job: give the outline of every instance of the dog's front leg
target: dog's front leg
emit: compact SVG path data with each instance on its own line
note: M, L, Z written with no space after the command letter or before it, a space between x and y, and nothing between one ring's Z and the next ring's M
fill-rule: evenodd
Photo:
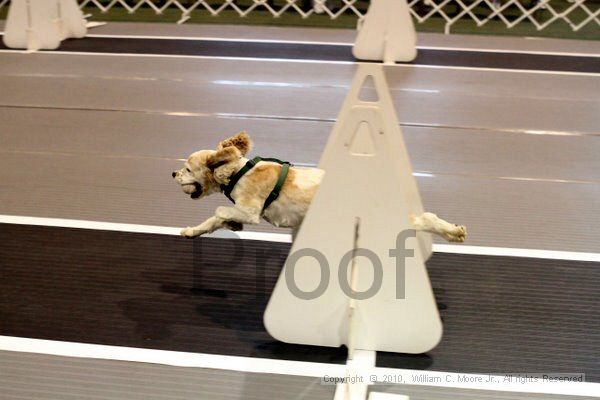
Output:
M181 230L181 235L190 238L196 237L205 234L214 232L215 230L224 228L229 229L234 231L243 229L243 224L258 224L260 221L260 208L246 207L237 207L218 207L214 216L208 219L198 226L185 228Z
M210 233L218 229L229 226L224 220L218 217L214 216L209 218L201 224L194 227L187 227L181 230L181 235L185 237L191 238L199 236L208 233Z
M234 222L241 224L258 224L260 221L260 208L256 207L249 206L245 206L238 204L234 207L224 207L222 206L217 208L215 213L216 217L220 218L225 221L229 221Z
M444 238L450 242L464 242L467 234L466 227L452 224L438 217L434 213L427 212L419 216L412 215L411 218L412 223L415 229L419 231L424 231L436 234Z

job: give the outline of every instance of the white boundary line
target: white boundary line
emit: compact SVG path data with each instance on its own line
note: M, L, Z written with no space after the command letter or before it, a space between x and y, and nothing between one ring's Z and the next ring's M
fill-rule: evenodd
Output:
M268 373L298 376L317 377L321 374L342 375L346 367L342 364L330 364L309 362L278 360L249 357L219 355L127 347L47 340L7 336L0 336L0 350L43 354L59 356L152 363L181 367L195 367L257 373Z
M462 245L438 244L434 244L433 247L434 252L471 255L479 255L509 257L534 258L541 259L566 260L573 261L600 262L600 253L575 252L550 250L511 248Z
M146 225L106 222L83 220L51 218L5 215L0 215L0 223L71 228L138 233L169 235L179 236L181 228L161 226ZM218 231L212 234L206 235L206 237L225 238L238 238L248 240L255 240L275 242L291 243L291 235L274 233L262 232L242 231L233 233L229 231Z
M83 220L52 218L6 215L0 215L0 223L13 224L72 228L126 232L171 235L179 235L180 228L172 227L104 222ZM533 258L578 261L600 262L600 253L577 252L531 249L510 248L462 245L434 244L433 248L434 252L445 253L494 256ZM291 235L287 234L246 231L235 232L222 231L211 234L206 237L225 238L239 238L245 240L253 240L286 243L291 243Z
M515 54L549 55L552 56L579 57L584 57L595 58L600 57L600 53L581 53L571 52L549 51L527 50L492 49L478 48L445 47L431 46L417 46L418 49L429 50L459 51L464 52L500 53Z
M150 35L94 34L87 34L86 37L99 38L138 39L165 40L209 41L235 42L246 43L262 43L285 44L297 44L352 47L355 43L349 42L308 41L298 40L262 39L257 38L253 39L245 38L230 38L195 36L172 36ZM586 57L595 58L600 57L600 53L583 53L577 52L555 51L524 50L504 49L498 49L475 47L471 48L467 47L439 46L417 46L417 49L424 50L458 51L467 52L500 53L517 54L547 55L554 56L579 57ZM5 32L0 32L1 36Z
M353 61L338 61L322 60L300 59L267 58L251 57L233 57L211 56L189 55L150 54L144 53L109 53L87 52L50 51L40 51L33 53L29 53L24 50L0 50L0 53L11 53L45 55L75 55L98 56L127 57L158 58L200 59L213 59L239 61L252 61L275 62L293 62L298 63L321 64L353 65L357 63Z
M338 42L316 41L290 40L266 39L230 38L208 37L193 37L171 36L147 35L122 35L100 34L88 34L87 37L108 38L156 39L161 40L180 40L203 41L216 41L233 42L250 43L254 42L259 43L290 44L298 44L319 45L352 47L354 42ZM600 54L552 51L516 50L506 49L495 49L443 46L417 46L417 49L426 50L460 51L469 52L501 53L520 54L550 55L555 56L588 57L600 57Z
M163 40L177 40L200 41L217 41L230 42L253 43L293 44L319 45L334 46L353 46L353 43L345 42L310 41L296 40L265 39L237 38L206 37L176 36L144 35L122 35L100 34L89 34L85 37L107 38L130 39L140 39Z
M204 36L172 36L150 35L134 35L112 34L86 34L86 37L99 38L133 39L167 40L201 41L217 41L230 42L253 43L295 44L320 45L337 46L353 46L353 43L349 42L310 41L273 39L231 38ZM0 36L4 34L4 32L0 32Z
M395 64L394 67L410 67L432 69L446 69L466 71L479 71L505 73L524 73L548 75L582 76L596 77L600 76L600 73L586 72L561 71L543 70L510 69L506 68L469 67L459 66L448 66L428 65L406 64Z
M32 54L53 55L74 55L97 56L128 57L164 58L185 59L209 59L236 61L280 62L291 63L316 64L347 65L358 65L364 63L359 61L340 61L301 59L268 58L246 57L183 55L147 54L143 53L107 53L85 52L45 51L39 51ZM396 64L391 67L442 69L473 71L537 74L552 75L583 76L598 77L600 73L563 71L512 69L475 67L446 66L411 64ZM24 50L0 50L0 53L31 54Z
M345 377L348 366L341 364L332 364L245 357L171 351L57 341L5 336L0 336L0 350L71 357L151 363L180 367L190 367L225 370L253 373L261 373L322 378L327 375L331 377ZM483 375L387 368L366 368L362 370L354 370L350 368L350 376L356 373L366 377L373 375L380 377L402 375L403 383L415 385L478 390L582 396L596 396L600 391L600 383L576 382L531 382L521 383L514 380L506 383L504 375Z

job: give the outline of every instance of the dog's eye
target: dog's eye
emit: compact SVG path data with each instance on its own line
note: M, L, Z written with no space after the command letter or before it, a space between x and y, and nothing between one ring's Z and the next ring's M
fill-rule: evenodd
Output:
M186 168L186 171L191 173L191 170L188 168Z

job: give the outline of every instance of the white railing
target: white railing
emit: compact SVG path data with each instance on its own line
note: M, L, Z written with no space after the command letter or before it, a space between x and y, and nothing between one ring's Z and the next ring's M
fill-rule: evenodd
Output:
M517 0L477 0L473 1L461 0L424 1L431 6L431 10L421 16L415 9L420 0L413 0L409 2L414 19L421 23L434 16L442 17L446 21L445 32L449 33L451 26L459 20L471 18L479 28L495 18L501 20L508 29L512 28L522 22L527 21L533 24L537 30L541 30L558 21L565 21L573 31L578 31L589 23L600 26L600 6L589 0L554 1L548 0L529 1ZM450 16L444 9L453 3L458 7L454 16ZM483 17L476 15L474 11L477 8L483 8ZM507 15L509 8L513 8L512 14L518 14L510 19ZM577 13L578 21L573 18ZM563 6L557 8L557 3ZM546 16L541 15L543 12Z
M565 22L575 33L588 24L600 30L600 0L408 0L412 14L418 24L433 19L443 19L445 33L449 33L454 25L459 21L472 20L479 28L493 21L500 21L508 29L523 23L530 23L538 30L542 30L557 22ZM144 0L79 0L81 7L96 7L103 13L115 8L122 8L133 14L142 7L149 7L157 14L161 14L168 9L178 9L181 13L180 23L187 21L192 12L207 12L215 16L226 10L233 10L241 17L246 17L250 14L259 10L270 13L274 18L290 13L296 13L304 18L329 16L333 21L343 15L356 16L357 22L363 19L367 2L358 0L252 0L248 1L226 0L164 0L160 1ZM9 0L0 0L0 8L8 6Z

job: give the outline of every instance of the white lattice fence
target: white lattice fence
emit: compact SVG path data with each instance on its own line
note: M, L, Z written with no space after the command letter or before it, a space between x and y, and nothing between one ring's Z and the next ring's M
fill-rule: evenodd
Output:
M478 26L482 26L496 18L502 21L506 27L510 29L524 21L530 22L537 30L541 30L558 21L563 20L571 27L574 32L589 24L600 27L600 5L596 2L588 0L555 1L549 0L533 0L529 1L517 0L476 0L472 1L458 0L424 1L431 7L426 13L419 13L419 4L424 2L420 0L408 0L414 17L420 24L432 17L441 17L446 21L445 28L447 34L456 22L465 19L472 19ZM455 9L453 15L448 12L452 5Z
M460 21L471 20L480 27L492 21L501 21L507 30L523 23L530 23L538 30L542 30L559 21L564 21L575 32L588 25L600 29L600 0L408 0L413 17L419 24L432 19L443 20L446 33L450 33L452 27ZM174 9L181 12L180 23L185 22L193 12L204 11L216 16L226 10L233 11L241 17L248 17L252 12L270 13L274 19L293 12L304 18L327 16L334 20L343 15L350 15L362 20L369 2L365 0L163 0L79 0L81 7L94 7L103 12L107 12L114 8L122 8L134 15L141 7L150 8L157 14L163 14L166 9ZM9 4L9 0L0 0L0 8L5 7Z

